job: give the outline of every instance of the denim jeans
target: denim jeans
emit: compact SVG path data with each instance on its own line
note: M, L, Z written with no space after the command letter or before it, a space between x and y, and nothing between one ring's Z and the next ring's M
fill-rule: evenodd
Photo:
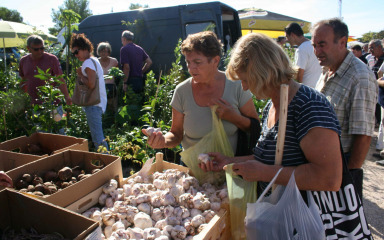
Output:
M102 108L98 106L88 106L83 108L86 114L88 125L90 129L92 140L95 146L96 150L97 150L100 145L101 145L105 146L108 151L108 145L104 137L102 125Z

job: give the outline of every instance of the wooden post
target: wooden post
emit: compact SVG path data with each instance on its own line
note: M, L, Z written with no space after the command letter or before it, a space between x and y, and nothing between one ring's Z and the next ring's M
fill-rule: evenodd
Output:
M163 167L163 153L161 152L157 152L156 155L156 171L162 172L164 170Z
M287 120L288 101L288 97L289 87L287 84L282 84L280 88L280 98L279 115L279 119L278 132L276 148L275 157L275 165L281 165L282 163L283 154L285 137ZM273 185L273 190L275 189L276 185Z

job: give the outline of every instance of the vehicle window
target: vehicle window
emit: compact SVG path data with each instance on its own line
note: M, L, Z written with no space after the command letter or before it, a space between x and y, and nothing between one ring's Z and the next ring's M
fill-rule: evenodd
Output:
M192 23L186 24L186 35L192 34L208 30L214 31L217 34L214 22L202 22L200 23Z

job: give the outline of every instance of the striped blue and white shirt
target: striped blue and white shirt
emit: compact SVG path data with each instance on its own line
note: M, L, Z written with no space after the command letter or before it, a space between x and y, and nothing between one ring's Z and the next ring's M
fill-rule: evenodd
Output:
M287 123L282 164L284 166L296 166L307 162L303 152L300 146L300 142L302 139L312 128L319 127L330 129L336 132L340 137L341 131L337 117L331 105L324 95L313 89L302 84L301 86L288 106ZM269 101L263 111L262 126L262 132L254 151L254 156L256 160L266 164L273 165L275 160L275 156L278 131L278 120L272 128L268 128L268 114L272 102Z

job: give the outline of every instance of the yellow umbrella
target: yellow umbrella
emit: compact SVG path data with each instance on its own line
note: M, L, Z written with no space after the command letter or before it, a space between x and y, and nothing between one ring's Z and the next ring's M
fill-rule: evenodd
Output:
M49 34L47 34L40 30L37 30L32 26L21 23L6 21L0 21L0 46L1 48L10 47L17 47L25 45L25 40L29 35L34 34L40 35L44 40L55 41L58 39L54 36Z
M284 31L285 27L290 23L295 22L299 24L302 28L305 33L309 32L311 23L303 20L272 12L259 9L251 8L239 10L239 16L241 24L242 31L259 32L266 34L271 37L275 38L285 34Z

